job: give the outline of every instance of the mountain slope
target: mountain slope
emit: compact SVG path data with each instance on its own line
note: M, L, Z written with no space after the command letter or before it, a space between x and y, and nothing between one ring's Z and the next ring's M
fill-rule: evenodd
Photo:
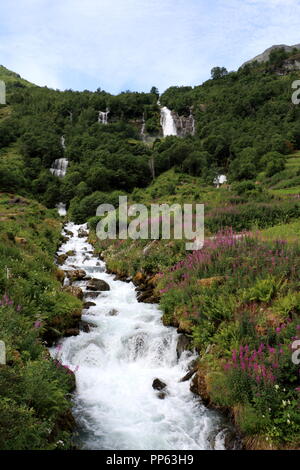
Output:
M284 52L290 53L294 51L295 50L300 50L300 44L298 44L290 46L283 44L281 45L274 45L267 49L262 53L247 61L242 65L242 67L246 65L246 64L250 64L254 62L263 63L267 62L269 60L270 56L271 53L276 50L283 49L286 51Z
M14 87L22 86L26 87L30 87L37 86L24 79L18 74L12 71L11 71L2 65L0 65L0 80L3 80L9 88Z

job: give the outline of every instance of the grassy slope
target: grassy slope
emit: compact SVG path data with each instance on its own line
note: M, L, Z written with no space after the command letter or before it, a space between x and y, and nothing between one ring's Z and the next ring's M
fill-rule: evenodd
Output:
M0 366L0 449L43 449L68 448L72 421L70 414L71 404L69 394L74 385L73 376L58 364L52 362L44 345L44 340L62 335L66 329L77 323L81 312L81 302L68 294L61 291L61 274L53 264L54 255L60 240L61 224L54 211L49 211L36 202L8 194L0 193L0 337L6 344L7 366Z
M265 223L262 215L264 230L257 231L260 221L250 217L250 226L253 230L253 241L242 241L240 247L230 243L227 249L220 245L217 249L217 258L210 254L213 247L206 250L211 261L203 266L196 261L191 261L189 267L177 267L174 272L169 269L187 256L182 241L162 240L151 243L144 241L98 241L93 234L90 239L104 255L109 269L121 276L132 275L156 286L155 295L160 296L164 322L178 327L192 338L193 345L198 349L201 357L194 387L209 404L228 407L244 437L246 447L259 449L298 448L300 444L300 425L297 409L297 394L294 390L298 380L295 366L291 362L289 345L299 322L300 300L298 293L299 251L300 222L297 214L287 223L276 224L273 219ZM131 200L148 205L152 202L161 203L204 202L208 213L216 210L223 214L223 221L226 225L226 213L231 206L234 193L228 186L219 189L203 186L201 180L169 171L162 175L146 190L135 190ZM224 372L224 363L231 360L231 351L245 345L255 352L261 342L277 349L279 342L286 345L279 371L275 371L278 390L274 397L274 386L267 383L259 388L241 373L239 377ZM283 174L289 182L300 166L299 154L294 154L289 157ZM264 198L272 209L272 181L263 180ZM293 205L294 201L279 193L273 203L279 205L287 203ZM252 197L252 210L261 204L254 194L246 196L247 204ZM278 239L288 241L282 255L277 243ZM282 405L287 399L292 404L283 409ZM245 204L241 201L236 207L238 211ZM270 359L265 352L264 360L267 365ZM208 280L206 285L199 284L203 278ZM276 336L276 328L280 328L280 338ZM258 399L256 395L266 396L266 401L262 398ZM280 217L285 222L285 210ZM252 325L246 332L245 324ZM148 245L147 254L142 251ZM212 235L209 229L205 234ZM156 276L159 271L163 276ZM266 416L262 421L261 415Z
M20 84L24 86L31 86L29 87L35 86L35 85L28 81L24 79L18 74L14 72L13 72L1 65L0 66L0 80L2 80L9 86L13 85Z

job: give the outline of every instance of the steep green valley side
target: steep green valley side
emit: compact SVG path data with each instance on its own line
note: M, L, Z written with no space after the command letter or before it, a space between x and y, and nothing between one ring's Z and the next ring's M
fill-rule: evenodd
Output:
M206 210L206 240L203 250L186 253L184 240L98 240L94 230L89 238L107 263L108 269L124 281L130 276L140 292L139 299L145 302L160 302L164 324L173 326L185 335L190 348L196 348L199 354L197 369L191 387L192 391L199 394L207 405L215 407L229 415L240 431L245 447L249 449L294 449L300 446L299 385L299 366L292 359L294 342L300 340L300 312L299 279L300 272L299 219L300 206L293 195L271 195L267 184L263 189L234 186L215 189L201 185L197 178L171 171L157 179L146 191L136 190L131 196L131 202L145 203L148 207L151 202L170 204L195 201L204 203ZM95 230L98 218L92 218L88 224Z
M0 368L0 448L40 449L71 447L70 393L74 385L73 374L50 359L45 346L54 344L58 338L78 327L82 302L61 289L64 274L52 264L60 238L61 224L54 209L57 203L64 202L68 210L68 219L78 223L89 223L91 240L100 256L105 258L109 270L125 280L130 276L139 288L139 299L148 302L160 301L165 325L175 326L185 336L190 348L196 348L199 356L191 389L202 396L204 402L229 414L241 433L245 447L252 449L294 449L300 447L299 382L299 367L293 360L293 344L300 339L300 309L299 286L300 264L299 232L300 202L300 108L291 102L292 82L300 78L299 71L284 72L281 67L286 57L278 55L263 64L253 63L231 73L213 73L212 79L197 87L171 87L159 97L155 87L148 93L125 92L115 96L100 89L95 92L56 91L31 85L12 72L0 67L0 78L7 80L7 105L0 105L0 272L0 337L7 345L7 365ZM152 203L201 203L205 205L205 247L198 252L186 253L184 240L131 240L99 241L94 233L100 218L95 216L97 207L104 202L118 206L119 195L127 195L130 203L140 203L149 208ZM162 106L167 106L181 123L186 118L195 119L193 133L182 138L172 135L162 138L159 98ZM53 162L63 158L69 160L65 178L59 178L50 172ZM218 175L227 175L227 182L218 189L213 182Z
M0 337L6 348L6 365L0 365L0 448L4 450L65 449L71 446L71 438L74 422L71 413L71 394L75 385L73 372L65 368L58 362L52 360L46 347L69 330L77 326L80 319L82 305L80 300L63 291L61 283L65 274L54 266L54 256L60 241L61 224L54 211L48 210L34 201L18 196L6 193L0 193Z

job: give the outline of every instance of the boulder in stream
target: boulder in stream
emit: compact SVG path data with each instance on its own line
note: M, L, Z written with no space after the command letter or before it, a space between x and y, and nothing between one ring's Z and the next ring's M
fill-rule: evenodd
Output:
M63 291L67 292L81 300L83 299L83 292L81 288L73 286L64 286L63 289Z
M68 255L66 254L59 254L61 255L57 255L57 259L56 260L58 265L63 265L68 257Z
M89 309L91 307L96 306L96 303L89 301L90 302L85 302L83 306L85 310L86 309Z
M84 293L84 298L90 298L94 299L101 295L101 292L99 291L88 291Z
M160 391L165 389L167 385L159 379L158 378L154 379L154 380L152 384L152 386L154 390L158 390Z
M81 227L78 232L78 237L81 238L88 237L88 232Z
M73 237L73 232L72 232L68 230L64 229L64 231L66 234L67 235L70 237Z
M117 316L119 312L115 309L114 308L112 309L108 312L108 315L113 316Z
M75 250L70 250L66 253L67 257L72 257L76 255L76 254Z
M190 350L191 346L191 338L184 334L180 334L177 341L177 346L176 348L177 354L178 359L184 351L189 350Z
M187 372L187 374L182 378L181 378L179 382L184 382L190 380L195 373L196 373L197 369L197 367L195 367L195 368Z
M110 290L110 286L109 285L106 281L100 279L96 279L94 278L90 280L87 286L87 290L98 291L108 291Z
M80 330L86 333L89 333L91 331L90 326L91 325L87 322L83 321L81 321L79 325Z
M76 281L83 280L86 276L86 272L82 269L76 269L74 270L66 271L66 274L68 278L72 283L72 281Z

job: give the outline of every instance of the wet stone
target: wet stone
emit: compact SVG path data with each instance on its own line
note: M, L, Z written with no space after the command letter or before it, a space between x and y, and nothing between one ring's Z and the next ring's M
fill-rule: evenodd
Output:
M119 312L115 309L111 309L108 313L108 315L113 316L117 316Z
M92 302L85 302L83 306L85 310L86 309L89 309L91 307L96 306L96 303Z
M154 380L152 384L153 389L161 391L161 390L165 389L167 385L159 379L157 378L155 379Z
M110 286L109 285L106 281L99 279L91 279L88 284L87 286L87 290L98 291L106 291L110 290Z

